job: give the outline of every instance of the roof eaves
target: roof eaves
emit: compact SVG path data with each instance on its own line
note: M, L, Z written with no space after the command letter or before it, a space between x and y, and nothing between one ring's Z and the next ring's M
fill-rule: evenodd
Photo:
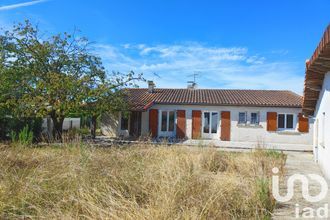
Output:
M330 71L330 26L329 24L323 35L320 42L314 52L311 58L306 62L306 66L304 86L303 110L304 115L313 115L316 107L317 101L319 99L319 95L323 84L324 76L326 72Z

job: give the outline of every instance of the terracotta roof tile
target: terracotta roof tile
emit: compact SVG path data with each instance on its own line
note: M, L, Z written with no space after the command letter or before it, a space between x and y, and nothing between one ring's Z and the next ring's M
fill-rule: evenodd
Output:
M272 90L237 90L215 89L155 89L153 93L148 92L148 89L143 88L139 89L133 88L135 89L127 89L128 100L133 110L145 110L155 104L176 104L180 105L184 104L189 105L210 105L249 106L290 107L298 108L302 108L302 97L290 91Z

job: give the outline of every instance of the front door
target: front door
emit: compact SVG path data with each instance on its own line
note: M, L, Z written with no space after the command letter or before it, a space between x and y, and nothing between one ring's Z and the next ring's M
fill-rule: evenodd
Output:
M203 121L202 134L202 138L209 139L218 139L219 135L218 136L219 124L219 113L217 112L216 112L207 111L203 112Z

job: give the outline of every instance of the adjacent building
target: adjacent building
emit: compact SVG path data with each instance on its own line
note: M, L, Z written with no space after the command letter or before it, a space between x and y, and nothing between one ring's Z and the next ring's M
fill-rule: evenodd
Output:
M198 89L193 86L183 89L169 89L155 88L154 82L149 82L148 88L137 88L127 89L127 96L132 110L127 118L121 114L117 116L103 116L101 128L103 134L110 136L125 137L132 137L149 136L153 138L170 138L180 140L213 140L219 143L231 142L236 144L243 143L251 143L255 144L270 143L282 146L294 145L312 151L312 121L302 115L303 98L290 91L268 90L238 90L216 89Z
M303 111L306 116L312 117L315 119L314 128L314 135L313 142L315 159L320 165L325 175L330 179L330 26L328 26L320 42L312 56L306 63L305 85L304 90Z

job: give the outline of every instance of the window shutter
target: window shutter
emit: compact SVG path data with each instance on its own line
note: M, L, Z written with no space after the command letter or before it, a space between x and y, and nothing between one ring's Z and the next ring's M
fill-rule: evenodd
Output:
M275 112L267 112L267 131L276 131L277 129L277 113Z
M150 109L149 112L149 132L151 133L151 137L155 138L156 136L157 138L158 132L158 110L156 109Z
M201 111L197 110L193 110L192 113L192 138L195 139L199 139L201 136Z
M221 114L221 135L220 139L223 141L230 141L231 131L231 126L230 111L222 111Z
M177 138L182 139L184 139L186 135L186 111L184 110L178 110L177 113L177 125L176 130Z
M302 117L304 116L300 113L298 116L298 131L301 132L309 132L309 122L308 118Z

